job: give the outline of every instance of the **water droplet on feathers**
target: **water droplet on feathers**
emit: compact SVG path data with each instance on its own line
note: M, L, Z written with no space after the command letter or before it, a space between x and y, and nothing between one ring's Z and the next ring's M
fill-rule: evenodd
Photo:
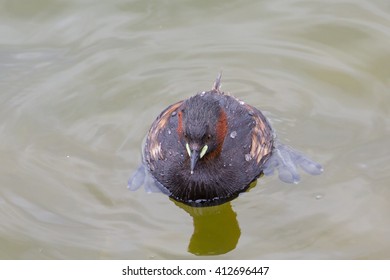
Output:
M232 131L230 134L230 136L233 140L237 135L237 132L236 131Z

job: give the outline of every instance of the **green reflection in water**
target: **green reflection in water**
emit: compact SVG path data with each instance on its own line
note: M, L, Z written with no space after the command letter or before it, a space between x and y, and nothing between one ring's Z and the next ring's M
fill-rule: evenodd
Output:
M233 210L230 201L221 205L208 207L192 207L173 200L172 200L176 205L186 211L193 219L194 230L188 246L188 251L193 254L201 256L204 255L221 255L235 249L241 234L240 228L237 219L237 215ZM256 186L256 182L253 182L248 189L249 190Z
M193 220L194 230L188 246L188 251L193 254L198 255L217 255L226 253L234 249L238 242L241 233L238 222L236 218L236 214L233 210L230 202L217 206L197 208L198 207L192 207L175 201L176 205L183 209L192 216Z

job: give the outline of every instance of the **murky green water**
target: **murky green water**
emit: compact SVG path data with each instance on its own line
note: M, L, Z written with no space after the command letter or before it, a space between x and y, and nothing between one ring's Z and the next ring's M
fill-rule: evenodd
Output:
M213 258L276 259L390 259L390 154L389 149L390 115L390 3L381 0L333 1L225 1L218 4L205 1L63 1L36 0L32 1L1 1L0 20L0 259L155 259L199 258L198 254L219 253ZM224 72L222 89L263 110L270 119L281 140L303 151L324 166L326 172L318 177L304 176L298 185L286 185L274 177L266 177L258 181L257 186L231 203L208 212L180 207L161 194L148 194L143 191L129 192L126 188L127 180L141 160L141 143L152 121L169 104L210 88L217 73L221 68Z

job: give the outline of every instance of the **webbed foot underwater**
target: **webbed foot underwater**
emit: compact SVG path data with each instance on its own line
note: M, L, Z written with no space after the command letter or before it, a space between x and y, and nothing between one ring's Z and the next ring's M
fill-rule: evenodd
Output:
M280 143L275 137L275 133L267 119L261 111L220 90L221 75L219 75L211 91L201 92L185 100L177 102L164 110L153 123L147 135L145 144L143 148L143 166L129 181L129 188L133 190L144 184L144 176L151 175L154 184L154 188L168 195L175 200L195 207L219 205L235 198L241 193L247 190L251 183L263 174L270 175L277 169L282 181L289 183L297 183L300 179L297 169L297 165L310 174L315 175L322 173L322 167L297 151Z

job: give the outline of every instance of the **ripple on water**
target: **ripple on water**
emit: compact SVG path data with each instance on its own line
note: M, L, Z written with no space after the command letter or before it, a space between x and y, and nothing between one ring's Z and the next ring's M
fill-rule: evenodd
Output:
M216 72L224 71L223 89L265 112L282 143L290 144L325 166L326 172L319 177L305 176L298 186L285 185L271 177L261 177L256 187L231 202L241 229L241 242L224 258L279 258L389 258L388 234L389 192L388 137L390 96L388 92L388 48L390 42L388 5L386 1L312 1L260 1L246 5L236 1L226 1L219 5L204 1L181 6L170 2L140 2L135 5L113 0L86 8L76 1L42 8L40 1L30 1L28 6L16 2L0 10L1 41L0 56L0 177L2 181L0 192L0 216L3 226L0 230L1 247L0 258L59 258L63 259L102 258L193 258L187 250L194 229L192 216L161 194L127 191L126 180L140 162L142 140L153 120L168 105L211 88ZM303 167L313 174L319 167L302 160ZM244 160L252 160L249 153Z

